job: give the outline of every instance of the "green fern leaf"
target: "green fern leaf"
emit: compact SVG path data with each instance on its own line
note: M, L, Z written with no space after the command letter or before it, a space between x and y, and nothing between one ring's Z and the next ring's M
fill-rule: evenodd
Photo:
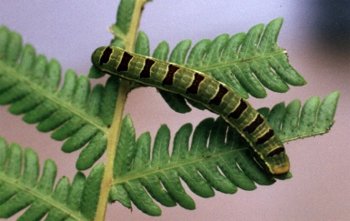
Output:
M0 104L5 105L10 105L9 112L18 115L24 114L23 120L28 123L37 124L37 130L44 132L52 132L52 138L61 141L65 141L61 149L66 152L71 152L84 148L79 157L76 165L78 169L86 169L92 166L104 153L106 146L106 134L108 127L111 123L115 105L119 82L119 78L109 78L105 86L97 85L91 90L89 80L83 76L78 76L73 70L68 70L65 74L62 86L60 88L61 78L61 69L59 63L55 60L47 61L46 57L42 55L36 55L34 48L30 45L23 46L20 35L7 29L4 25L0 29Z
M302 76L288 63L288 58L285 50L278 47L276 42L282 23L283 19L275 19L265 27L261 24L253 27L246 33L241 33L231 36L224 34L220 35L213 40L204 39L195 44L191 49L191 40L184 40L178 43L169 55L169 45L163 41L156 48L152 56L158 59L180 64L209 74L218 80L235 89L242 97L247 98L250 93L253 97L262 98L267 96L265 88L277 92L286 92L289 88L288 84L296 86L304 85L306 83ZM187 100L179 95L171 94L169 92L159 91L161 95L171 108L180 113L185 113L191 110L186 101L193 106L199 109L206 109L200 104L191 100ZM136 41L136 53L139 47L147 48L146 53L140 53L149 56L149 42L146 35L142 33L143 41Z
M340 95L339 92L333 92L322 100L318 97L312 97L307 100L303 106L299 100L294 100L286 106L282 103L275 105L271 110L267 109L261 110L259 111L266 116L270 124L283 142L288 142L294 140L317 135L323 134L329 131L334 122L334 117L338 100Z
M95 166L86 180L85 188L84 188L81 200L81 212L92 221L95 216L97 207L97 203L99 199L100 193L100 188L102 180L104 170L104 166L103 164L99 164Z
M116 173L111 191L110 197L112 201L119 200L126 206L130 207L132 202L141 210L150 215L160 215L161 211L159 207L152 199L153 198L165 206L174 206L178 204L187 209L194 209L195 205L194 201L186 192L184 187L182 186L181 179L186 182L190 189L196 194L203 197L212 197L214 194L214 189L226 193L232 193L236 192L238 187L248 190L256 189L255 182L262 184L270 184L274 182L270 176L265 174L261 168L257 165L250 155L250 149L239 146L236 139L228 139L233 143L226 143L225 138L228 127L224 121L219 118L216 122L212 119L207 119L200 123L192 133L192 124L185 124L175 135L172 154L170 155L168 151L170 143L170 130L164 125L159 129L155 139L153 149L151 150L151 140L148 133L141 135L138 139L136 143L136 148L132 148L130 144L135 142L131 136L121 137L121 144L123 139L128 139L128 145L122 145L118 146L118 152L129 151L129 156L134 155L131 166L127 164L122 173ZM125 165L117 162L123 162L127 161L122 154L117 154L116 165ZM230 129L230 136L238 136L235 131ZM216 136L220 134L224 134L224 136ZM189 144L192 137L192 145Z
M150 45L148 37L145 32L140 31L138 34L135 45L135 53L137 53L145 56L149 56L150 52Z
M87 179L81 172L77 173L71 185L67 177L62 177L57 183L55 182L57 170L56 165L52 160L45 160L42 174L40 176L40 169L38 155L31 149L22 149L19 145L15 144L8 145L3 138L0 137L0 218L8 218L25 209L24 213L19 216L18 220L28 221L31 220L41 220L45 215L47 220L92 220L95 214L103 168L99 166L94 167Z
M282 19L275 19L264 28L263 24L254 26L246 33L241 33L231 36L223 34L212 40L205 39L199 42L189 51L190 41L182 41L175 47L174 51L180 47L183 53L180 59L175 59L178 63L203 72L210 74L218 80L235 89L242 97L247 98L249 94L260 99L267 96L264 87L276 92L285 92L289 89L288 84L293 85L304 85L305 81L294 69L289 63L285 50L278 47L276 42L282 23ZM184 44L187 46L182 48Z
M172 146L169 128L164 125L160 127L154 141L153 148L151 148L151 138L149 133L144 133L136 140L132 123L127 116L123 122L123 131L120 138L115 166L114 180L110 195L111 201L119 201L126 207L131 208L131 203L147 214L157 216L161 214L161 210L154 200L167 207L171 207L177 204L187 209L195 209L195 202L186 192L181 182L184 181L192 192L202 197L211 197L215 195L215 190L225 193L234 193L240 188L246 190L255 190L256 184L269 185L275 182L275 179L283 179L291 177L291 173L284 177L272 177L255 162L254 156L245 140L221 118L214 120L210 118L204 120L193 130L191 124L185 124L176 132ZM276 105L270 112L268 108L259 109L261 113L265 115L283 141L287 142L297 138L314 136L328 131L332 124L339 94L335 92L327 96L321 103L318 97L311 97L302 107L294 108L295 103L301 103L296 101L291 102L286 108L280 104ZM293 122L299 122L297 127ZM287 126L288 121L291 125Z

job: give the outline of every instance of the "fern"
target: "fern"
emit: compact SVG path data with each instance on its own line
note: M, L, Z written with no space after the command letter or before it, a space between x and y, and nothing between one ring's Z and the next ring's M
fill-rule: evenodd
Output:
M300 100L294 100L285 107L283 103L275 105L270 111L266 108L260 110L260 112L266 116L270 124L283 142L288 142L294 140L308 137L323 134L329 131L334 121L334 116L339 96L339 92L333 92L321 101L319 97L310 97L302 107Z
M274 183L275 179L264 172L255 161L247 143L236 131L231 128L220 118L216 119L208 118L204 120L193 130L192 124L185 124L176 132L172 146L172 151L170 155L170 130L165 124L159 129L155 138L153 148L151 148L151 138L149 133L144 133L135 141L135 132L128 116L123 122L123 131L118 149L114 173L114 184L111 190L111 200L120 202L125 206L131 208L131 201L141 210L150 215L160 215L161 211L154 199L164 206L172 207L178 204L187 209L195 209L195 202L186 192L181 182L184 181L192 192L202 197L211 197L215 194L214 190L231 194L236 192L238 188L246 190L255 190L256 184L267 185ZM267 108L259 109L267 118L282 140L286 142L296 139L326 133L333 123L335 108L339 96L339 92L333 92L322 101L317 97L311 97L301 108L300 101L296 100L287 105L287 109L282 103L273 107L271 111Z
M205 198L214 196L216 191L232 194L240 188L246 190L253 190L259 185L270 185L278 179L290 178L291 173L284 177L273 177L260 168L244 139L221 119L206 118L194 128L191 124L185 124L177 131L172 141L170 137L171 132L165 124L160 127L152 145L151 135L147 131L136 139L136 133L130 116L123 114L128 93L141 85L121 79L109 77L104 85L98 84L91 88L92 81L84 76L79 76L72 70L66 71L61 81L61 68L57 60L49 60L43 55L36 55L35 50L30 44L23 45L21 36L2 25L0 31L0 104L9 106L9 111L16 115L23 115L23 120L28 123L37 124L37 129L42 132L52 132L51 137L56 140L63 141L62 150L69 153L82 149L75 165L78 170L92 169L87 177L78 171L71 185L65 176L56 182L56 166L52 160L45 161L41 176L37 154L29 148L24 150L16 144L7 145L4 139L0 137L0 217L9 217L26 208L18 220L40 220L44 217L48 220L103 220L108 202L118 201L130 209L133 204L148 215L161 215L161 209L155 201L168 208L177 205L187 209L195 209L195 203L184 187L184 182L194 194ZM246 99L249 95L260 98L267 96L266 89L278 92L286 92L290 85L297 86L304 85L305 81L288 62L286 51L278 47L276 42L283 19L275 19L266 26L260 25L255 26L246 33L241 33L231 36L224 34L212 40L204 39L195 44L192 48L189 40L180 41L170 53L168 42L163 41L157 46L152 56L208 73L218 80L235 89ZM259 110L268 120L280 138L285 142L326 133L333 124L339 93L335 91L321 101L318 97L309 98L303 106L297 99L286 106L282 103L278 104L271 108L263 108ZM147 0L122 0L119 5L116 22L110 29L114 36L111 44L144 55L150 55L149 40L146 33L138 31L139 18ZM185 100L182 96L159 92L172 109L183 114L191 110L188 103L197 108L203 108L198 102ZM88 77L97 78L104 75L92 67ZM100 164L94 164L106 151L106 159Z
M57 170L55 162L51 160L45 160L41 176L37 153L31 149L22 149L18 144L7 144L4 139L0 137L0 218L6 218L11 216L26 208L25 212L19 216L18 220L39 220L46 215L46 220L91 220L95 214L97 202L96 194L98 194L100 187L100 182L97 182L103 171L103 165L95 166L87 178L80 172L76 174L71 185L67 177L62 177L56 182L56 176Z
M28 123L37 123L37 129L42 132L48 132L53 131L52 138L61 141L65 141L62 147L63 151L69 153L85 147L78 158L77 165L77 169L86 169L92 166L95 161L101 157L105 150L106 146L106 134L108 127L111 123L119 80L111 77L105 86L97 85L91 89L89 80L84 76L79 76L72 70L68 70L65 74L63 85L59 87L61 75L60 64L55 60L47 61L46 57L42 55L36 55L33 47L28 44L22 46L21 38L19 34L8 30L3 25L0 29L0 77L1 81L0 88L0 104L11 104L9 111L13 114L17 115L24 114L23 120Z
M306 83L302 76L288 63L288 58L285 50L278 47L276 42L283 20L279 18L272 21L265 27L261 24L254 26L246 33L241 33L231 36L224 34L217 36L214 40L204 39L195 44L191 49L191 40L184 40L178 43L169 55L169 44L165 41L161 42L156 48L152 56L161 60L166 60L192 68L209 74L218 80L235 89L242 97L247 98L249 94L259 98L263 98L267 96L265 88L281 93L285 92L289 89L288 84L298 86L304 85ZM180 113L185 113L191 110L183 97L163 91L159 92L172 109ZM149 55L149 42L146 34L141 32L135 46L142 45L142 49L135 52L145 55ZM201 105L190 100L186 100L192 105L197 108L204 109Z

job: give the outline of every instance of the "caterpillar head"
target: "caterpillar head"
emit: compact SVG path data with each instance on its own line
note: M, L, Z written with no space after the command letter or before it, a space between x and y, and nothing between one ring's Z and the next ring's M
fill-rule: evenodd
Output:
M113 51L110 47L99 47L93 52L92 57L92 61L93 65L99 69L100 69L103 64L108 63L108 62Z

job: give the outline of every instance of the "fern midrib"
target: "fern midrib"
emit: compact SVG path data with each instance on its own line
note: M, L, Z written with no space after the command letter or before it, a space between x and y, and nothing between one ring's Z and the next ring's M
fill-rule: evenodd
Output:
M160 173L164 173L166 171L171 170L175 170L178 168L184 167L192 164L194 165L204 163L204 161L214 161L212 160L218 161L222 157L235 152L238 152L249 149L246 147L241 147L243 148L232 149L227 151L213 152L206 156L200 155L196 155L196 157L192 158L186 158L183 160L177 161L175 162L171 161L165 166L160 169L154 169L152 165L148 170L148 168L144 170L135 172L131 171L128 175L119 177L119 178L114 181L112 185L116 185L127 182L133 180L138 179L156 174ZM155 168L159 168L159 166L154 166ZM171 158L168 159L171 160Z
M35 199L39 199L40 200L48 205L52 206L51 207L63 212L63 213L76 220L77 220L90 221L81 215L80 212L77 212L70 210L63 204L52 199L49 194L43 194L35 189L35 187L31 187L27 186L17 179L13 179L12 177L8 177L7 175L2 172L0 172L0 181L5 183L12 187L13 187L19 190L16 194L18 194L18 192L25 192L29 195L32 195ZM51 210L53 209L48 209Z
M258 56L254 56L247 58L240 58L238 55L238 60L236 60L225 62L210 63L209 65L203 66L193 66L192 68L196 69L196 70L205 72L209 72L216 69L222 69L227 68L233 66L237 66L237 67L241 64L245 63L249 63L253 61L264 60L268 59L281 54L285 54L287 53L286 51L282 49L278 49L278 50L271 52L273 53L263 54L259 53Z
M79 110L83 108L79 108L79 109L65 101L61 99L56 96L59 91L58 89L55 93L47 93L49 92L39 85L34 83L25 75L21 75L17 74L18 72L15 68L8 65L2 61L0 59L0 69L4 71L7 75L7 77L12 77L24 84L28 85L33 91L41 96L45 97L46 100L48 100L56 105L60 108L65 109L69 112L73 113L73 115L77 116L96 128L97 128L105 134L107 133L107 128L97 119L93 117L92 117L85 112Z

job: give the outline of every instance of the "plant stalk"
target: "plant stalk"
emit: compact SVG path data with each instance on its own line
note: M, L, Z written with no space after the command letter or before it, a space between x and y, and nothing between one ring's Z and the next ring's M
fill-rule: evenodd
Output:
M108 132L107 151L107 159L103 177L101 185L100 195L95 218L94 221L104 221L108 200L109 192L111 187L113 183L113 178L114 164L116 156L117 148L119 141L123 116L124 108L126 103L127 95L131 89L132 85L129 81L121 79L118 91L118 96L116 102L116 108L115 110L112 124ZM134 47L137 35L137 31L139 26L141 15L143 7L147 0L136 0L131 22L129 30L125 38L125 49L129 51L134 51Z

